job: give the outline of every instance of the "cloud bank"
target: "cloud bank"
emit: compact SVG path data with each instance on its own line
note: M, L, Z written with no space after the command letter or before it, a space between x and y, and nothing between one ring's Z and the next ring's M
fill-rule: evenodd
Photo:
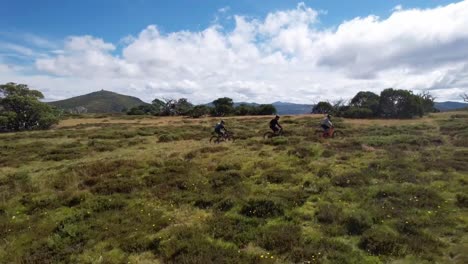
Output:
M232 30L224 29L218 18L212 25L201 31L162 32L157 25L149 25L136 36L123 36L121 43L109 43L96 36L71 36L66 38L59 48L37 57L32 65L22 66L0 63L0 82L12 81L26 83L43 91L48 99L58 99L104 89L137 96L147 101L154 98L185 97L197 103L207 102L222 96L227 96L239 101L252 101L267 103L280 100L307 103L313 103L323 99L349 98L362 89L376 92L389 87L408 89L416 91L429 90L440 100L459 100L458 95L468 90L468 0L431 9L405 9L398 5L386 19L371 15L346 21L334 28L324 28L319 25L321 13L303 3L298 4L295 9L272 12L263 18L253 18L237 15L229 15L236 22ZM9 51L31 56L36 52L31 48L0 42L0 51ZM228 16L229 9L225 8L220 14Z

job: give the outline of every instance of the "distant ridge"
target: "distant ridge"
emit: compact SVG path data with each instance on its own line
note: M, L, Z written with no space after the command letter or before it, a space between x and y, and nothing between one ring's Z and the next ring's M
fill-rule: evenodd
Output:
M70 98L68 99L53 102L49 102L49 104L70 112L77 113L119 113L126 109L129 109L146 103L136 97L124 95L109 91L101 90L102 91L93 92L88 94Z
M311 113L313 105L311 104L299 104L284 102L279 102L279 101L273 103L279 115L290 115L307 114Z
M455 110L459 109L468 108L468 103L467 103L447 101L445 102L436 102L435 104L435 108L441 111L446 111Z

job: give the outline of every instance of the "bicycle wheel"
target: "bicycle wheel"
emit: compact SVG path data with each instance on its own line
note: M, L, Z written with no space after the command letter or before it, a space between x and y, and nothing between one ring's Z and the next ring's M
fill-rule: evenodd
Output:
M272 132L266 132L265 134L264 132L263 138L265 139L269 139L275 136L276 135Z
M344 133L342 132L343 131L338 130L334 131L334 132L332 136L334 138L342 138L344 137Z
M219 137L217 136L212 136L209 141L211 143L216 144L220 143Z
M228 142L234 142L235 141L235 137L231 135L229 135L225 140Z

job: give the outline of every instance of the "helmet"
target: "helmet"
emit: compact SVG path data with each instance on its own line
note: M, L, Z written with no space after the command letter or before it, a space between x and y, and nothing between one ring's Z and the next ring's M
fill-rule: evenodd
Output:
M275 118L278 119L281 117L278 115L276 115Z
M220 123L223 124L226 122L223 120L222 119Z

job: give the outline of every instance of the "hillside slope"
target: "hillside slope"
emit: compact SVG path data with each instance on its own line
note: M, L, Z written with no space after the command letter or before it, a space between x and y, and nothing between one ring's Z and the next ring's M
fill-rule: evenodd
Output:
M103 90L99 91L80 96L74 97L59 101L48 103L59 108L75 112L80 109L82 110L80 112L95 113L118 113L125 109L129 109L138 105L147 104L138 98L134 97ZM86 109L85 111L83 107Z

